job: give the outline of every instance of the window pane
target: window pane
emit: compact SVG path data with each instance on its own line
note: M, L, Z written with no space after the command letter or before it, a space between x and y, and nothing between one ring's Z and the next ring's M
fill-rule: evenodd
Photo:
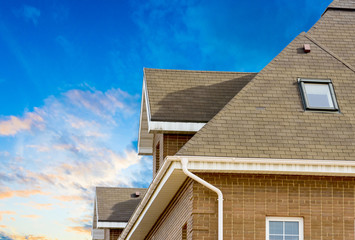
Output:
M299 223L297 222L285 222L285 234L288 235L298 235L299 233Z
M330 90L328 84L321 84L305 83L304 86L305 86L305 90L307 97L309 105L309 107L325 107L334 108L334 106L330 92Z
M283 236L279 236L271 235L269 236L269 240L283 240Z
M299 237L297 236L287 236L286 235L285 240L299 240Z
M283 234L283 222L277 221L270 221L269 224L269 233L272 234Z

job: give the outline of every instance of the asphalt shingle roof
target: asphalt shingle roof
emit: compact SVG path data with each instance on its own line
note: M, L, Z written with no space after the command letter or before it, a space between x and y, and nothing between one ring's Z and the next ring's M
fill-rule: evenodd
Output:
M115 222L127 222L143 197L147 189L143 188L126 188L104 187L96 187L96 195L98 215L98 221ZM136 192L140 192L142 194L138 197L135 197L131 194L135 194Z
M329 6L328 8L340 8L355 9L355 1L353 0L334 0Z
M215 156L269 158L302 159L355 160L355 69L352 64L355 64L355 11L329 9L318 23L310 30L309 34L303 33L297 37L245 87L213 118L183 146L177 155ZM316 79L331 79L334 87L340 109L340 113L318 112L304 111L297 81L298 77ZM306 54L303 50L303 44L311 44L311 52ZM343 0L333 4L346 4Z
M154 69L145 68L144 71L149 99L151 115L151 121L158 121L187 122L207 122L234 96L257 74L255 73L221 72L205 71L166 70Z

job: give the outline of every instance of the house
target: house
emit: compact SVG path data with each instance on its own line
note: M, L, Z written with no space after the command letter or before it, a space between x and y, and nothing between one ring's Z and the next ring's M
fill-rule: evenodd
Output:
M138 148L140 154L153 155L153 181L118 239L241 239L276 240L355 239L355 39L355 0L334 0L326 10L318 22L306 33L301 33L259 73L240 73L146 69L144 73Z
M94 205L94 209L92 231L92 240L116 240L120 234L123 230L132 214L146 192L146 188L128 188L106 187L96 187Z

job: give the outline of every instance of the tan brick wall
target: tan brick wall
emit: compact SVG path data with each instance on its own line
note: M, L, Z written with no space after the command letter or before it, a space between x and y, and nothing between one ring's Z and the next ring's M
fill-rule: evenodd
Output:
M355 240L354 231L355 207L354 201L355 191L355 178L349 177L296 176L276 175L228 174L198 174L204 179L221 189L224 195L224 239L253 240L265 240L265 224L266 216L289 217L304 217L304 240L329 240ZM186 187L185 192L180 196L175 197L175 203L169 206L156 225L147 239L181 239L182 227L187 220L187 227L188 239L196 239L213 240L217 239L217 195L200 184L193 182ZM187 210L192 203L193 207L192 215Z
M180 149L193 135L191 134L156 134L154 135L153 144L153 176L155 177L156 173L158 170L163 164L164 158L167 156L172 156L176 154ZM159 150L157 152L157 146L159 146Z
M110 240L117 240L119 236L122 232L124 230L120 229L110 229Z
M187 235L185 239L191 240L192 238L191 232L192 222L192 201L193 181L189 178L183 185L180 189L164 212L161 216L145 239L148 240L152 239L157 240L181 240L183 236L183 228L186 223L187 227L186 231Z
M355 178L347 177L288 176L282 175L221 174L220 174L200 174L204 179L220 188L224 195L224 233L225 239L239 239L248 240L252 239L265 240L265 216L296 217L304 217L304 240L311 240L322 239L343 240L354 239L354 221L355 215L354 200ZM193 222L193 239L217 239L217 205L216 194L208 190L200 184L194 184L193 192L194 200L194 211L207 213L194 215ZM204 230L196 230L200 228Z

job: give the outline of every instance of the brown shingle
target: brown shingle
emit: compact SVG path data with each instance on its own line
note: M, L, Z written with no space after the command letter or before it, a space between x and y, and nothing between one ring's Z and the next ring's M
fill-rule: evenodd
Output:
M353 0L335 0L329 5L328 9L331 8L340 8L351 9L355 9L355 1Z
M96 187L96 196L98 215L98 221L119 222L128 222L129 219L144 195L147 189L143 188L126 188L104 187ZM132 196L137 192L139 192L142 194L138 197Z
M216 72L206 71L163 70L155 69L149 69L145 68L144 72L147 85L151 115L151 121L194 122L207 122L234 96L257 74L255 73Z
M354 129L355 119L355 73L346 65L310 40L305 34L301 34L292 42L244 88L209 122L176 154L181 155L188 155L273 158L324 159L355 160L355 133ZM297 82L298 77L321 79L331 79L333 83L341 112L337 113L317 112L304 112ZM304 53L302 48L303 44L311 44L312 49L311 53Z

